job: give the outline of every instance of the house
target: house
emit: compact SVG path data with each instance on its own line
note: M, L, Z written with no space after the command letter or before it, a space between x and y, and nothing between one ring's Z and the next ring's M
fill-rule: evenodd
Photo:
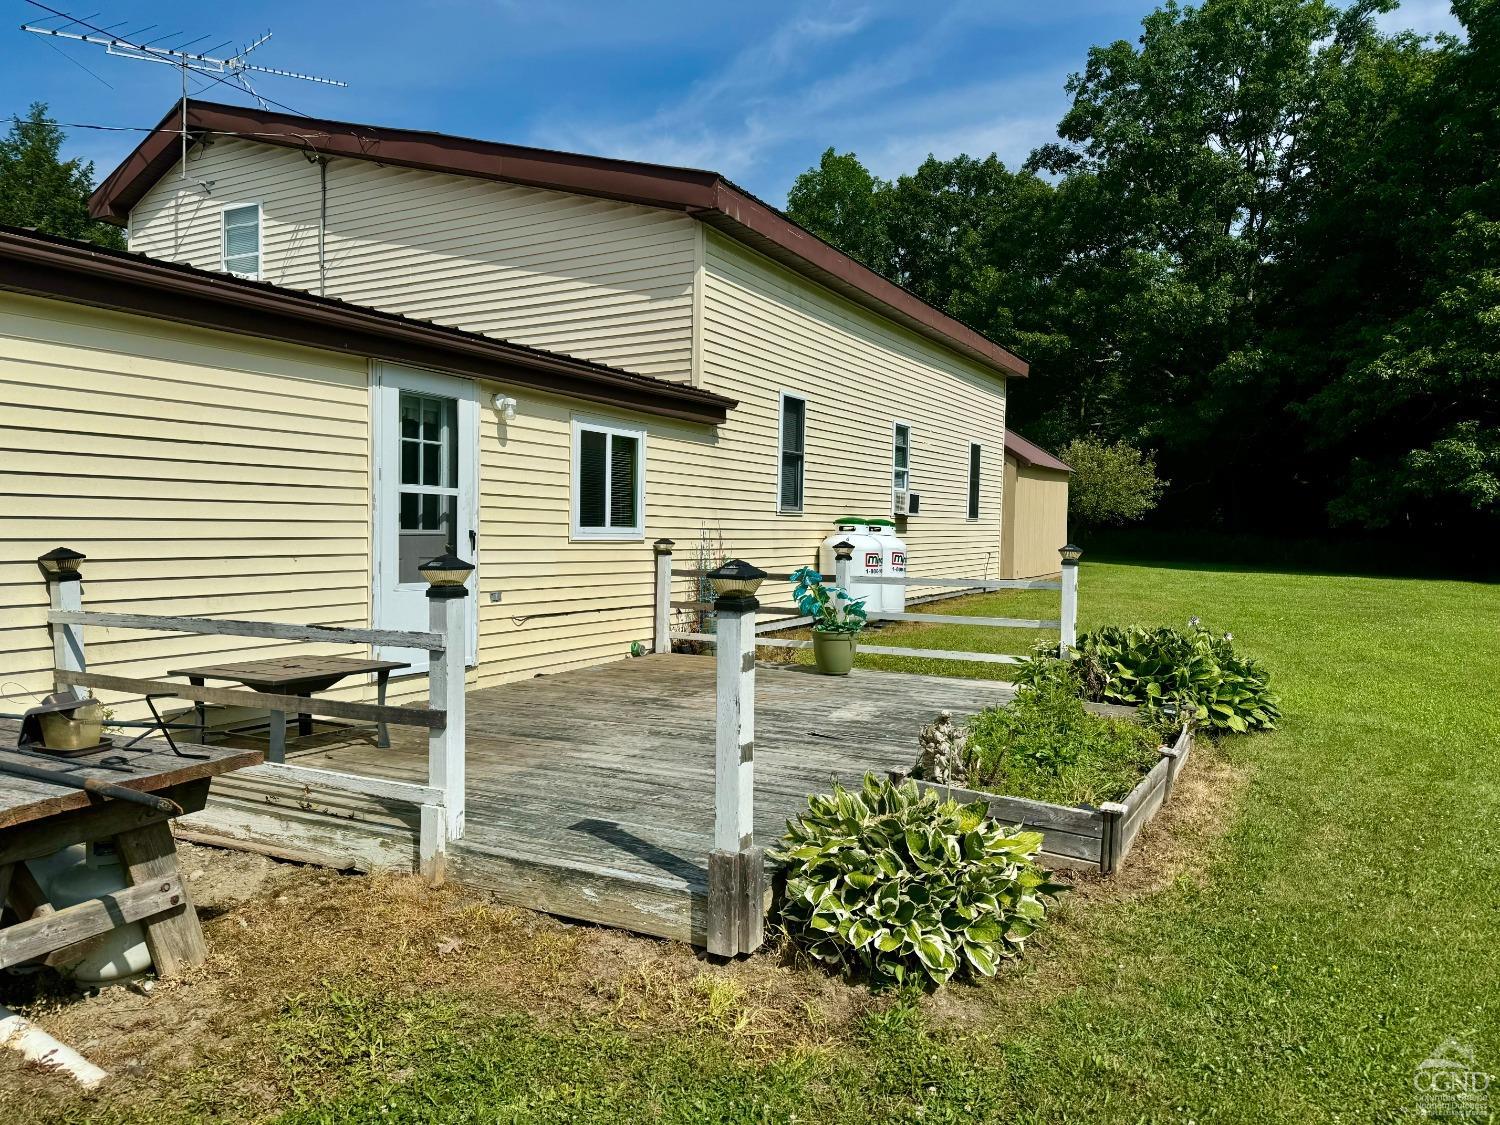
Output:
M1006 512L1002 530L1001 578L1024 579L1057 573L1060 565L1058 546L1069 542L1067 524L1069 477L1073 470L1065 462L1010 429L1005 434L1004 492Z
M129 226L130 257L7 231L9 259L47 261L0 277L0 436L18 504L0 516L11 549L15 643L29 674L46 664L42 606L21 572L60 538L91 555L95 590L107 601L153 612L259 615L375 628L420 629L425 609L414 565L448 544L476 564L471 683L493 683L620 658L652 632L652 541L670 537L691 557L704 538L771 570L808 564L841 514L890 515L900 493L920 496L919 512L899 521L915 575L998 576L1005 529L1005 382L1028 371L1015 355L868 270L716 174L190 101L185 167L176 107L95 193L94 214ZM139 650L122 640L109 658L128 665Z

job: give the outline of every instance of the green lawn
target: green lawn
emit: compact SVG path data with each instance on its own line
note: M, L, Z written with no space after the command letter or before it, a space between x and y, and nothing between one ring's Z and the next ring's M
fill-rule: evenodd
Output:
M1232 743L1226 753L1248 776L1233 822L1200 863L1151 893L1067 909L1025 963L984 987L953 987L937 998L864 996L804 969L775 968L768 996L820 988L818 1003L787 1000L773 1032L752 1040L734 1014L744 1008L735 975L706 969L701 990L675 996L669 1021L653 1002L541 1019L524 1011L525 978L480 1004L471 989L434 980L408 991L355 977L318 981L295 999L283 998L258 1040L276 1060L277 1104L291 1121L1049 1122L1054 1121L1371 1121L1414 1117L1413 1068L1450 1035L1475 1048L1481 1068L1500 1074L1500 586L1473 583L1085 563L1081 626L1109 621L1178 622L1198 613L1272 668L1286 715L1281 731ZM74 1113L121 1120L265 1112L267 1098L223 1059L208 1062L161 1108L115 1101ZM976 629L902 627L932 647L964 647ZM971 601L1042 612L1031 594ZM517 952L511 962L541 981L549 971ZM850 1020L829 1019L841 994L857 1008Z

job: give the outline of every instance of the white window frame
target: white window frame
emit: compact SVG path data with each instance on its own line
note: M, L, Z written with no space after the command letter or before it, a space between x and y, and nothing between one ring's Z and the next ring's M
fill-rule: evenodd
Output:
M576 415L571 420L570 523L570 538L574 541L596 542L601 541L640 541L645 539L645 483L647 467L647 431L643 426ZM585 430L608 434L611 440L606 449L605 503L606 519L609 519L609 507L612 441L615 436L634 438L638 441L635 508L638 521L630 528L608 527L597 528L583 527L580 523L581 492L581 435Z
M982 494L984 458L984 443L970 439L967 450L966 481L967 485L964 497L966 521L977 522L983 519L983 498ZM977 473L974 459L976 449L979 454L979 464ZM970 503L972 497L972 508Z
M225 203L220 209L220 239L221 271L239 277L260 281L265 265L264 211L262 203L258 201L237 201ZM257 249L256 253L258 268L254 273L231 270L228 265L227 240L227 215L230 210L242 210L255 207L256 215Z
M806 508L806 479L808 400L806 396L782 390L779 394L777 422L776 449L777 466L776 477L775 505L777 514L801 516ZM783 503L784 444L785 428L785 407L788 399L794 399L802 403L802 422L801 478L799 491L802 503L796 507L786 507Z
M905 428L907 432L907 446L908 460L906 468L907 479L905 491L909 493L913 490L913 475L915 427L909 421L893 420L891 432L891 511L895 512L895 497L897 492L902 491L896 484L896 473L900 471L895 459L898 446L897 437L899 429Z

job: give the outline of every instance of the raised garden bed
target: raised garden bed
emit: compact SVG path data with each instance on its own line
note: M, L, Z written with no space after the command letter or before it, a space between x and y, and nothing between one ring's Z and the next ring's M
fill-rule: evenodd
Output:
M1173 787L1193 748L1193 726L1183 728L1171 746L1161 747L1161 758L1121 802L1103 802L1099 807L1070 807L919 780L916 784L963 803L984 800L991 819L1043 834L1042 859L1056 865L1093 868L1106 875L1121 868L1138 834L1172 793ZM1108 714L1128 713L1130 709L1110 707ZM893 778L904 779L907 771L892 771ZM1090 710L1104 710L1101 705L1089 705Z

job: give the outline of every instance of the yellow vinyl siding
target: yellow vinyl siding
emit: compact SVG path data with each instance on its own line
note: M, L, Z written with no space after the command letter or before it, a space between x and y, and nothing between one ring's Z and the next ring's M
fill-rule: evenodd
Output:
M371 624L371 514L369 365L366 360L35 298L0 295L0 651L7 653L0 677L38 694L50 689L51 647L45 620L47 592L33 560L61 544L85 552L84 608L109 611L358 626ZM700 514L713 509L713 428L606 410L517 387L486 383L479 387L480 531L479 663L469 681L488 684L628 656L632 641L651 642L654 590L652 540L662 535L694 538ZM570 542L571 420L575 414L646 430L646 537L634 542ZM172 668L280 652L362 655L361 648L88 627L85 645L90 670L130 676L160 677ZM500 391L519 398L517 418L508 424L487 404ZM425 696L424 678L394 684L392 699ZM352 681L341 688L345 697L371 694L367 685Z
M1057 574L1061 565L1058 549L1068 541L1067 518L1069 474L1065 472L1022 465L1013 457L1006 457L1005 482L1009 518L1005 526L1003 540L1004 578L1028 578Z
M923 507L897 531L908 544L912 576L997 576L1003 494L1002 451L1006 400L1004 381L981 367L896 326L711 231L707 235L704 276L703 387L741 400L719 433L717 510L729 551L776 570L816 562L816 548L842 514L887 517L891 514L893 423L903 421L912 427L912 482ZM806 398L804 505L801 514L777 514L779 394L782 390ZM980 519L967 520L969 445L983 445Z
M685 216L607 200L356 160L334 159L327 169L326 295L647 374L682 380L691 378L696 224ZM316 292L318 286L319 173L299 152L222 136L190 154L187 181L174 170L157 182L131 212L131 249L209 269L220 269L220 213L225 205L256 202L262 204L262 280ZM211 181L210 196L198 184Z
M369 623L369 512L367 363L353 358L45 300L0 294L0 633L5 677L29 691L50 691L51 646L45 622L47 594L33 560L51 547L65 545L85 552L84 606L123 612L232 616L347 625ZM154 677L175 666L287 647L268 641L88 628L85 645L92 671Z
M478 683L485 684L627 657L633 641L651 644L654 597L654 539L664 536L682 541L695 539L701 517L715 509L714 474L710 468L716 444L713 429L613 411L500 384L481 385L481 404L498 391L519 399L515 421L506 423L485 407L480 414L480 633ZM645 430L646 460L644 537L629 541L571 541L571 430L573 417ZM501 592L500 603L489 602L489 591Z

